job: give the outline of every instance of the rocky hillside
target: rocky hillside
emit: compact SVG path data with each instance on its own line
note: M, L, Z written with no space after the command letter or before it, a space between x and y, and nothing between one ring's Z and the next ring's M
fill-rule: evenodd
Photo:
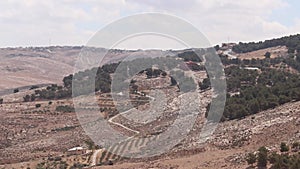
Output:
M200 152L195 149L180 151L172 155L172 154L167 155L155 160L143 160L139 162L132 162L128 161L110 166L93 167L96 169L117 169L121 168L128 169L143 168L164 169L201 169L205 168L210 169L217 169L221 168L228 169L240 169L249 167L246 161L246 157L248 153L253 152L262 146L266 146L271 152L278 152L280 149L280 143L283 142L290 144L300 140L300 132L299 128L300 124L300 102L295 102L286 104L277 108L268 110L246 118L241 120L234 120L222 123L218 127L215 133L210 137L208 142L201 146L204 148ZM190 144L195 144L197 143L190 142Z

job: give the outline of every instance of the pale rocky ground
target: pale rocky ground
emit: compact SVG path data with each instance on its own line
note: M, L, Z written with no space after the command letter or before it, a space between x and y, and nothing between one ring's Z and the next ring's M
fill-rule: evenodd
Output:
M43 101L24 103L5 103L0 106L0 164L12 163L31 160L49 156L50 155L58 155L77 144L82 144L82 139L87 138L79 125L75 113L63 113L55 112L56 105L64 105L70 103L69 101L65 100L63 101L53 101L51 106L47 103L50 101ZM40 108L35 107L36 104L41 104ZM62 130L67 127L72 127L68 130Z

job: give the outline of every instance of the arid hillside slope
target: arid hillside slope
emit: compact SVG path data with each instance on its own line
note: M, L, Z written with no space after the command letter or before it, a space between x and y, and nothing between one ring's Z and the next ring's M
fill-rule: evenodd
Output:
M157 57L169 55L173 55L176 51L149 50L145 51L141 50L109 50L108 54L105 49L101 48L94 48L72 47L65 46L65 47L56 46L54 47L43 47L21 48L0 48L0 70L5 75L1 77L0 90L0 95L2 90L9 89L18 88L23 86L27 86L41 84L46 84L53 83L58 84L62 83L62 78L67 75L73 73L76 62L79 55L82 50L88 51L90 57L97 56L106 53L105 57L101 62L102 65L108 62L117 62L125 58L152 57L154 56Z
M245 157L248 153L253 152L262 146L266 146L271 151L279 151L280 147L279 146L281 142L293 143L300 140L300 102L296 102L292 103L289 103L279 107L262 112L252 116L246 117L245 119L228 121L220 124L214 134L210 138L208 142L204 145L204 151L202 152L186 156L184 151L181 153L179 152L173 155L167 155L162 158L155 160L142 160L139 162L128 162L112 165L114 166L109 166L93 167L96 169L145 169L143 168L167 169L171 168L176 169L218 169L222 168L227 169L243 169L248 167Z

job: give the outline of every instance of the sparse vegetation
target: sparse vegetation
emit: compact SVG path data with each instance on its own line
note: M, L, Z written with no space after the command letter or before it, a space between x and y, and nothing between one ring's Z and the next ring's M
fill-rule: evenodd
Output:
M294 149L296 151L300 150L300 143L298 142L294 142L292 145L292 149Z
M68 168L68 164L64 161L59 160L57 161L46 161L38 163L36 167L38 169L51 169L49 168L54 169L66 169Z
M31 86L29 90L31 90L39 88L38 86L34 85L32 86Z
M58 131L56 132L62 131L66 131L71 130L79 126L67 126L60 128L52 129L52 131Z
M18 93L19 91L18 87L17 89L14 89L13 93Z
M172 77L171 78L171 86L173 86L177 85L177 81Z
M95 149L96 145L95 144L92 140L84 140L85 144L87 145L89 150L91 150Z
M211 87L210 79L209 78L205 78L202 82L199 82L199 86L201 90L205 90Z
M280 38L277 39L267 40L263 42L262 41L255 43L256 42L244 43L240 42L239 44L233 47L233 51L239 53L244 53L266 48L280 46L287 46L288 48L288 52L291 53L295 53L295 51L300 51L300 44L299 46L300 40L300 34L296 34L298 35L293 35Z
M271 164L269 169L299 169L300 165L300 152L296 151L295 152L291 154L285 153L278 154L277 152L273 151L274 152L270 152L264 147L262 147L258 149L257 166L259 168L264 168L266 169L268 164ZM255 162L255 156L252 152L247 156L246 160L251 167L252 167ZM285 143L281 143L280 146L280 151L283 152L289 152L289 146Z
M268 59L270 59L271 55L271 53L270 52L266 52L264 56Z
M283 152L288 152L289 150L289 148L286 143L282 142L280 146L280 151Z
M257 158L255 154L251 153L249 153L246 159L247 163L252 166L253 166L254 163L256 163Z
M267 151L266 147L261 147L260 149L259 147L257 161L257 166L260 168L266 168L268 161L268 149Z
M74 165L69 168L71 169L81 169L87 166L86 164L76 163L74 164L72 164Z
M24 102L34 101L36 98L35 94L28 95L28 94L24 96L23 99Z
M75 108L73 106L65 105L60 105L58 106L57 106L55 110L59 112L65 112L63 113L70 112L75 112Z
M31 96L27 95L23 97L24 102L26 102L30 101L30 97Z
M198 56L194 51L188 51L178 54L178 57L183 59L183 60L187 62L187 61L198 62L202 62L201 58L200 57L202 56Z
M51 85L46 87L46 89L39 90L35 90L35 95L32 95L31 98L36 98L49 100L56 99L61 99L71 97L72 93L71 90L68 89L61 86L55 85L57 84L53 84Z

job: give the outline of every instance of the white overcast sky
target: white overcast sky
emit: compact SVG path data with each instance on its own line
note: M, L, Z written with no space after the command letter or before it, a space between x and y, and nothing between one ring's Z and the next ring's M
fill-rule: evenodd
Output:
M213 44L218 44L223 42L232 41L236 42L243 41L255 41L292 34L300 33L300 2L297 0L243 0L241 1L233 0L130 0L46 0L8 0L4 1L0 1L0 47L35 46L62 45L85 45L92 36L104 26L120 18L143 12L159 12L178 16L195 25L209 40Z

